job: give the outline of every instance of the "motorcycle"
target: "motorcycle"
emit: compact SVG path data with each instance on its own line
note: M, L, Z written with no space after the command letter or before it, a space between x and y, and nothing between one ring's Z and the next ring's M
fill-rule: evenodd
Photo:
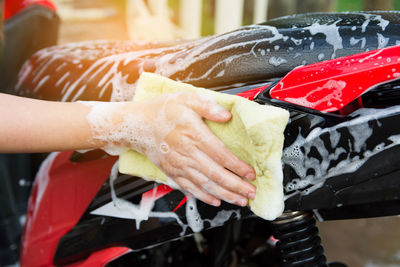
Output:
M290 121L286 128L282 162L284 178L285 211L282 216L271 222L257 218L250 210L225 203L218 207L212 207L165 185L118 173L117 158L98 150L83 152L72 151L52 153L42 165L37 175L30 198L21 250L21 266L123 266L127 265L146 266L327 266L315 221L376 217L400 214L399 152L400 130L397 126L400 117L400 81L400 19L400 12L320 13L289 16L271 20L263 24L246 26L232 32L185 42L170 43L88 42L51 47L39 51L25 63L19 74L16 90L20 95L58 101L94 100L103 101L122 101L131 100L139 74L145 71L158 73L176 80L230 94L237 94L259 103L280 106L290 111ZM148 202L152 207L146 220L113 204L119 198L127 201L144 214Z

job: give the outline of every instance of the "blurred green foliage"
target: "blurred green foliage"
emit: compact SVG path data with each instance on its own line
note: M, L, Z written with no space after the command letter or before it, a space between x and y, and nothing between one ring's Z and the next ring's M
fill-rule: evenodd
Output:
M395 10L400 10L400 0L395 0L393 1L394 9Z
M338 0L337 3L337 10L338 12L351 11L362 11L363 9L363 0ZM396 10L400 10L400 0L393 0L393 9Z
M337 5L337 11L341 12L346 11L362 11L363 9L363 0L338 0Z

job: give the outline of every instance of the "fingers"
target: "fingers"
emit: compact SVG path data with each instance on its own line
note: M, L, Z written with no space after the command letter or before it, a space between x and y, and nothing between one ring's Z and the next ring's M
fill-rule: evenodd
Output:
M173 180L186 192L187 192L191 194L198 199L206 203L217 207L220 206L221 202L219 199L209 194L203 190L201 189L195 184L191 181L185 178L181 177L178 177Z
M169 160L165 162L161 166L168 176L174 180L177 184L181 186L183 190L192 194L196 197L207 203L215 206L216 204L215 200L221 199L227 202L241 206L246 206L248 202L247 198L254 198L254 196L246 192L246 185L250 186L251 190L255 189L253 185L248 184L238 177L217 164L216 163L210 164L210 159L206 157L206 155L199 157L198 154L202 154L203 152L196 150L197 152L192 153L193 158L189 159L185 156L176 152L176 151L171 154ZM235 192L230 190L234 185L235 181L231 181L233 176L233 179L243 183L242 185L238 185L235 190L240 192ZM226 180L221 180L219 181L222 185L214 181L219 179L219 177L226 176ZM210 180L204 173L205 170L211 178Z
M222 141L218 139L204 123L197 123L199 134L198 139L201 144L201 149L214 160L221 165L242 177L244 177L250 180L254 180L256 176L254 169L249 165L240 159L232 152L228 149ZM207 119L216 121L220 121L221 116L227 116L230 120L231 114L222 107L218 105L212 96L208 95L185 94L183 97L185 98L185 104L195 110L198 114ZM230 115L228 116L227 111Z
M170 148L169 153L161 156L163 163L161 167L183 190L192 194L197 198L211 205L218 206L221 199L227 202L242 206L248 205L248 198L254 199L256 191L255 187L238 176L246 177L248 179L255 179L255 173L252 167L240 159L225 146L223 142L216 137L202 120L201 117L218 122L223 122L227 121L231 118L231 114L217 103L212 96L192 93L184 93L175 98L168 107L169 112L167 118L179 120L171 132L163 138ZM173 103L180 104L175 109Z
M213 180L209 179L203 174L195 169L190 169L189 176L194 183L200 188L206 192L212 195L229 203L241 206L246 206L248 203L247 197L244 197L238 194L234 193L215 183Z
M192 109L201 116L209 120L219 122L224 122L229 121L231 117L231 113L225 109L215 101L214 97L206 94L201 94L190 93L186 94L182 94L184 104Z
M248 164L236 156L233 152L229 150L223 142L215 136L207 126L203 124L200 129L201 134L197 135L198 143L201 144L197 147L201 150L206 154L212 159L222 166L228 169L234 173L249 180L255 180L256 176L254 169Z
M227 170L220 165L214 161L208 156L201 151L197 151L194 155L197 161L196 169L205 176L221 187L230 192L241 196L241 197L254 199L256 191L255 186L245 181L233 173ZM222 198L226 197L222 194L217 194L216 197Z

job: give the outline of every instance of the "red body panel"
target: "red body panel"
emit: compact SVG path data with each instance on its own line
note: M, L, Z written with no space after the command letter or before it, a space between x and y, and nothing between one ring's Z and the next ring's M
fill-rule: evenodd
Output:
M55 4L48 0L5 0L5 4L4 17L6 20L11 17L13 16L25 8L30 6L33 5L40 5L45 7L56 12L56 8Z
M59 239L72 228L78 221L100 188L108 178L112 167L116 160L116 157L109 157L92 161L78 163L74 163L69 160L72 152L63 152L51 154L42 165L36 179L34 187L30 199L22 243L21 254L21 266L51 266ZM126 253L127 248L116 250L106 250L104 256L114 258L119 255ZM80 266L89 266L85 260ZM94 257L98 261L100 256Z
M326 112L333 112L339 110L357 98L371 87L381 83L400 78L400 46L396 46L388 48L381 49L309 65L296 68L283 78L269 93L272 98L313 109Z

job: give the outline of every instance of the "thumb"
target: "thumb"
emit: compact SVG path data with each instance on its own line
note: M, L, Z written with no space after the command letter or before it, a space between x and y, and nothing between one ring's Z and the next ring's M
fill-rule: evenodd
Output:
M184 104L192 109L201 116L209 120L217 122L225 122L230 120L232 116L230 112L217 103L213 96L205 94L198 94L195 93L191 94L185 95L185 99Z

